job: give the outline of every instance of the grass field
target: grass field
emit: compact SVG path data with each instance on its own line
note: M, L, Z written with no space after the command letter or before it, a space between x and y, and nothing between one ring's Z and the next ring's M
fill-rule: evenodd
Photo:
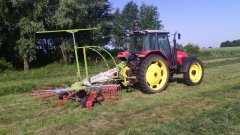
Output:
M200 50L200 56L202 60L215 59L223 58L227 58L240 57L240 47L226 47L222 48L204 48Z
M167 90L161 93L152 95L144 94L137 89L133 89L129 94L124 89L120 94L119 100L110 105L97 105L91 111L80 107L79 103L72 101L68 101L59 109L55 110L54 108L58 101L57 97L51 99L41 100L35 100L35 97L29 96L29 91L33 89L46 85L56 85L62 82L70 83L75 80L75 68L73 65L65 66L55 64L39 69L35 69L28 72L14 71L2 73L0 79L0 134L56 134L149 134L187 134L200 134L204 135L209 134L223 134L236 135L240 133L240 59L237 54L228 59L221 57L218 59L204 60L205 70L205 75L202 84L198 86L190 87L183 84L182 76L178 75L170 82ZM229 56L224 57L229 58Z

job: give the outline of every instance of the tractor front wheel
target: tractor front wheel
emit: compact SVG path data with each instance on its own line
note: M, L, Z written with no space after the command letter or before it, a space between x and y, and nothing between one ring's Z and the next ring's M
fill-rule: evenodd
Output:
M169 77L169 70L166 64L164 59L158 55L153 54L148 56L142 61L140 65L139 76L139 83L143 92L151 94L157 93L162 91L166 89L168 83Z
M185 72L184 75L184 79L187 85L193 86L196 85L200 84L202 80L204 73L204 69L203 65L201 61L197 59L193 59L193 61L192 59L188 65L186 74Z

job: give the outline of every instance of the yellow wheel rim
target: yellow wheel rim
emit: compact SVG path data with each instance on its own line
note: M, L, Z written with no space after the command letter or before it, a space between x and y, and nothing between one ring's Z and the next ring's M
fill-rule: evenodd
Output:
M167 71L168 73L166 66L164 62L160 60L155 60L157 61L153 61L149 66L146 71L146 80L149 86L152 90L158 90L162 88L163 88L167 81Z
M196 83L200 81L202 76L202 68L200 64L196 62L192 63L192 64L189 71L190 78L192 82Z

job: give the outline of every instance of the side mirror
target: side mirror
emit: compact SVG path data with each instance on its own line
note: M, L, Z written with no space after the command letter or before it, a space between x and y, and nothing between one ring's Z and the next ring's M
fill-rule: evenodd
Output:
M181 39L181 35L182 34L178 33L178 39Z

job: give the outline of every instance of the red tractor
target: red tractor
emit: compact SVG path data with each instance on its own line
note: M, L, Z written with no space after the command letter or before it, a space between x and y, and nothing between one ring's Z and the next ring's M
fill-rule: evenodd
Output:
M200 84L203 78L204 72L204 68L202 62L194 56L190 56L185 52L178 51L176 47L176 35L180 39L181 34L177 33L174 34L173 42L174 46L171 48L169 40L169 32L161 30L145 30L141 31L134 31L129 35L131 40L130 45L128 51L120 52L117 57L123 61L125 61L126 65L124 68L126 71L127 78L129 83L127 84L132 84L138 82L143 92L151 94L160 92L166 89L169 80L174 74L178 74L182 73L185 81L187 85L196 85Z

